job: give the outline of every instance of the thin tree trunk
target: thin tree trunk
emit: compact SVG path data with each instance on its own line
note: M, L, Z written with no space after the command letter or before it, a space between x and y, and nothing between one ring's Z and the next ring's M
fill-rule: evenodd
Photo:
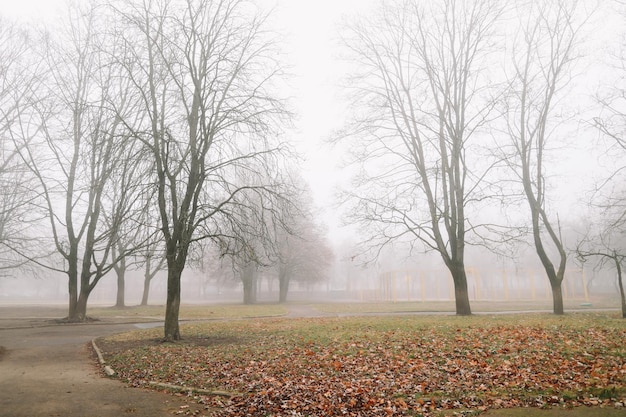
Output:
M618 277L618 284L620 292L621 299L622 313L622 318L626 318L626 298L623 284L622 275L622 271L621 267L620 260L615 252L613 258L616 266Z
M567 257L563 247L562 241L558 238L541 207L539 205L535 196L532 191L532 183L526 170L524 177L524 186L531 212L533 231L533 238L536 252L544 268L551 287L553 299L553 313L556 315L563 315L564 311L562 289L562 282L564 277ZM548 236L551 241L559 252L559 267L557 272L545 249L541 233L541 225L549 231Z
M142 306L146 306L148 304L150 288L151 282L158 272L160 271L164 261L163 258L161 258L154 269L154 270L151 269L152 265L151 257L147 257L144 272L144 285L141 304Z
M148 303L149 294L150 290L150 285L151 281L150 274L146 271L144 278L143 294L142 295L141 306L146 306Z

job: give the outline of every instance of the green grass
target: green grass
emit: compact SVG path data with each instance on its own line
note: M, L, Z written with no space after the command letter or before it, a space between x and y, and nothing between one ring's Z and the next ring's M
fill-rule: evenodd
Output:
M276 304L259 304L255 305L231 304L215 304L213 305L181 305L179 315L179 320L218 319L229 319L279 316L287 314L287 306ZM88 308L88 314L93 317L100 318L151 319L158 320L163 320L165 313L165 306L159 306L151 305L149 306L138 306L122 308L106 307L92 307Z
M391 313L418 312L455 312L455 306L453 301L403 301L393 302L388 301L384 302L327 303L320 303L312 305L320 311L335 314ZM522 311L539 310L552 311L552 305L550 301L542 301L471 301L472 312L479 313L484 313L506 311ZM565 304L566 311L584 311L593 308L619 308L619 303L615 301L602 299L593 301L589 307L582 304L589 304L582 300L568 300Z
M299 407L312 404L326 408L325 415L340 415L355 406L365 416L386 414L385 408L394 407L399 415L450 415L454 412L476 412L495 407L519 407L552 408L595 404L609 407L626 398L624 382L626 323L617 313L573 313L563 316L536 314L458 316L385 316L301 319L274 318L198 323L181 326L183 341L172 344L159 343L162 329L130 332L100 341L108 361L120 374L120 378L140 387L148 381L246 393L229 412L232 416L260 413L280 416L279 407Z

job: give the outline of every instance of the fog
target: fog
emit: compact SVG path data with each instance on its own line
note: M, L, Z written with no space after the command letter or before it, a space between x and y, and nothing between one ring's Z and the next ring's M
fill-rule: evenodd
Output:
M326 281L313 284L294 282L289 292L288 301L293 302L343 303L356 302L409 302L454 301L454 291L449 271L441 267L439 258L432 255L422 255L407 259L387 259L372 267L363 267L348 259L336 262L330 276ZM549 307L551 300L549 283L541 266L529 251L526 262L486 257L480 262L468 263L468 280L471 301L520 302ZM0 304L68 304L67 276L60 274L42 274L36 277L29 274L19 274L0 278ZM575 265L568 269L564 287L564 295L567 305L573 307L588 303L615 307L619 305L618 292L615 271L606 268L598 270L591 265L579 266ZM219 282L207 274L188 268L182 276L182 301L189 304L242 303L243 293L241 282L235 281ZM97 306L113 306L116 302L117 284L115 274L110 274L100 282L90 297L89 305ZM125 297L126 306L139 305L142 298L143 286L143 276L141 271L130 271L126 274ZM258 302L278 302L278 284L275 277L262 276L258 284ZM152 281L148 305L163 305L166 297L166 271L160 271Z
M205 171L219 179L195 197L215 204L193 234L168 246L177 250L196 239L213 243L212 248L194 246L180 278L182 303L243 303L245 269L256 262L255 302L278 302L281 294L281 266L293 261L287 301L346 302L454 301L455 293L454 264L463 261L469 301L517 301L550 304L553 297L545 268L537 257L531 230L531 214L523 188L534 188L542 222L536 231L564 243L547 249L548 257L567 256L562 292L567 305L617 301L616 270L596 259L576 259L582 247L590 254L600 245L615 251L623 250L624 221L606 225L610 215L623 220L623 141L611 139L611 132L624 132L624 102L612 103L609 98L624 92L623 28L620 14L606 5L591 13L591 2L582 2L582 10L572 14L569 26L580 23L581 38L563 61L569 64L544 124L528 132L547 130L550 141L543 161L530 163L528 170L540 167L536 176L523 185L515 152L521 145L503 141L535 120L519 122L520 114L542 112L541 105L518 111L516 99L522 90L542 96L544 87L528 84L516 92L517 54L512 54L521 38L505 27L514 8L501 12L508 17L489 28L499 31L486 44L502 43L502 48L487 52L483 61L463 71L474 76L469 83L471 102L456 123L442 123L440 101L425 86L439 78L419 64L407 75L381 62L368 61L375 50L395 36L377 38L376 24L394 24L391 8L386 16L370 2L339 0L301 4L288 0L276 2L271 28L280 32L279 43L290 78L265 89L265 79L254 72L278 63L267 53L241 83L261 102L242 112L232 138L216 151L218 163ZM71 112L49 99L67 84L45 85L37 93L23 113L17 110L23 103L17 87L4 88L0 97L3 170L14 175L4 182L0 237L7 236L0 272L0 303L69 303L65 245L73 239L51 235L69 225L67 219L96 213L91 195L97 181L86 177L112 160L142 153L123 141L89 167L87 160L105 147L89 143L75 153L79 174L70 175L71 143L62 144L63 134L77 131ZM118 290L116 252L102 243L117 233L128 235L139 229L149 237L163 231L153 193L156 179L147 175L141 185L108 183L100 190L108 218L99 225L93 257L94 288L89 295L89 305L115 305ZM125 305L141 303L146 260L165 254L165 244L148 242L146 237L132 254L125 272ZM20 22L54 22L52 35L61 32L54 15L63 2L0 2L5 15ZM164 80L162 103L172 104L159 116L173 118L166 134L189 133L183 121L192 119L178 99L190 93L184 88L171 94L168 88L179 81ZM145 134L148 116L138 111L140 100L120 103L110 128L117 139L118 119L124 119L131 139ZM12 72L0 67L3 85L20 86L27 71L38 69L37 57L4 48L18 68ZM456 188L466 187L458 205L467 211L452 220L457 189L447 185L449 165L442 155L454 149L465 176ZM110 226L121 189L144 210L145 217L139 217L131 204L132 226ZM167 303L167 270L163 266L151 281L148 304ZM464 122L469 135L456 138L462 148L437 148L436 134ZM389 90L404 79L409 82L397 90L421 98L412 122L403 127L397 120L409 119L408 100ZM140 52L129 58L108 79L122 79L146 58ZM49 61L57 73L42 72L48 81L71 73L72 57L65 62ZM211 218L246 188L256 188L222 218ZM432 52L427 45L398 58L409 69L413 57ZM548 66L542 38L537 43L538 75ZM102 99L104 103L141 84L128 82ZM421 158L409 159L405 137L413 138L411 150L427 147ZM31 39L18 30L2 35L28 46ZM69 180L81 179L76 195L63 199ZM276 231L283 222L303 238L299 241ZM231 112L250 104L237 92L232 99ZM75 92L88 98L105 90L98 79L92 91ZM181 141L178 158L187 169L187 142ZM35 175L38 185L22 181L25 171ZM307 213L298 218L277 218L285 212ZM169 176L174 188L193 176L179 178ZM287 96L290 105L267 109ZM150 171L139 157L133 169ZM274 152L285 143L289 143L289 153ZM76 252L89 247L84 241L76 242ZM458 219L466 228L456 237ZM201 95L210 96L216 89L207 88ZM460 235L465 247L452 243ZM285 117L287 126L273 126ZM208 108L222 102L214 97ZM252 163L242 169L241 158ZM75 227L85 232L88 223ZM77 266L82 257L73 253ZM42 110L38 104L54 103Z

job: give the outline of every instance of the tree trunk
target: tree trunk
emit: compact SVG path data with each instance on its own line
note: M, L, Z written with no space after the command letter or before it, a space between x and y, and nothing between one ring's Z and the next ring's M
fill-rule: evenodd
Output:
M553 313L556 315L564 315L564 309L562 289L562 280L554 279L550 279L551 286L553 299Z
M548 220L545 214L532 193L532 183L528 178L528 174L525 174L524 185L531 212L533 232L533 238L536 252L543 266L550 284L553 298L553 313L556 315L564 315L562 288L562 283L565 272L567 257L562 242L558 237ZM550 240L559 253L559 261L558 270L556 270L545 249L541 233L541 223L548 232L548 236Z
M120 308L125 307L125 266L120 264L120 267L115 269L117 277L117 289L116 302L115 307Z
M68 321L78 321L77 313L78 293L78 261L74 245L70 250L67 256L66 261L68 264L66 273L68 277L68 290L69 298Z
M146 260L144 272L144 284L142 298L141 302L141 306L146 306L148 303L150 289L150 285L152 280L160 269L163 261L162 258L157 265L157 266L153 271L151 270L152 262L151 258L147 256Z
M90 292L89 288L81 287L76 307L76 313L74 318L70 318L69 322L83 322L86 320L87 316L86 312L88 299Z
M148 302L150 287L151 278L149 273L147 271L144 276L144 282L142 298L140 306L145 306L149 303Z
M626 298L623 284L622 275L622 271L621 267L620 260L615 252L613 255L614 263L615 261L618 277L618 283L621 299L622 314L622 318L626 318Z
M70 321L77 321L78 319L77 315L78 293L78 286L77 273L74 269L70 267L67 273L68 277L68 282L69 304L68 315L67 319Z
M179 315L181 292L181 282L182 268L177 265L168 265L168 277L167 296L164 329L164 340L169 342L176 341L181 339L178 319Z
M243 284L244 296L243 303L247 305L255 304L257 300L257 278L256 269L255 265L251 264L244 267L242 274L242 280Z
M284 274L282 272L279 276L279 303L285 303L287 300L287 296L290 282L288 274Z
M467 316L472 314L471 309L467 282L467 278L464 265L462 265L450 268L452 275L454 285L456 314L460 316Z

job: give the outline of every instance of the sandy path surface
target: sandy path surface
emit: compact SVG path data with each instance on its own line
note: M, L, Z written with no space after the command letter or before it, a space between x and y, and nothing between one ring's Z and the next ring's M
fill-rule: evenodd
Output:
M54 325L49 323L48 318L42 317L42 311L37 311L19 318L19 314L9 314L7 309L0 307L0 346L4 346L4 352L0 354L0 417L54 416L71 417L114 417L125 416L148 417L171 416L185 404L181 399L169 394L126 387L122 382L104 377L88 345L93 338L131 330L138 327L131 324L100 324Z

